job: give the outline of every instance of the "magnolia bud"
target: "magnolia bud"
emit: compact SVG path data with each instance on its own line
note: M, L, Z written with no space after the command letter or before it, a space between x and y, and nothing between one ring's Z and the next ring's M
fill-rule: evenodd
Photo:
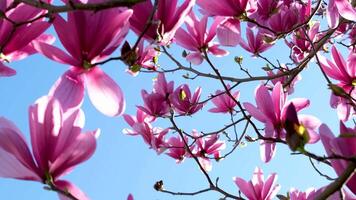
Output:
M159 181L157 181L154 185L154 189L157 191L162 191L163 189L163 181L161 180Z

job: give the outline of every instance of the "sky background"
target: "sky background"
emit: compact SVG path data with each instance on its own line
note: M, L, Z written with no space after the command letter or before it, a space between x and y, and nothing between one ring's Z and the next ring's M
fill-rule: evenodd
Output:
M191 192L208 187L208 183L192 159L187 159L181 164L176 164L175 160L163 154L159 156L145 144L141 137L127 136L121 133L124 128L129 127L121 117L110 118L105 116L96 110L86 95L83 106L86 118L85 130L102 129L95 154L91 159L75 168L73 172L63 178L77 184L92 200L124 200L130 192L138 200L196 199L194 200L217 199L222 196L218 193L212 192L193 197L173 196L157 192L153 188L154 183L162 179L167 190L183 192ZM209 173L213 179L219 176L219 186L227 191L237 195L238 190L231 178L237 176L249 181L256 166L262 168L266 176L274 172L278 173L278 183L283 186L278 194L284 194L292 187L304 190L310 187L318 188L327 184L327 180L317 174L310 164L308 158L301 156L290 156L291 151L284 145L277 145L277 154L270 163L264 164L260 159L258 143L247 143L246 147L239 147L230 157L217 163L213 161L213 170ZM17 70L17 75L13 77L0 79L0 115L14 122L23 133L29 143L28 107L40 97L47 94L53 83L67 70L68 66L56 63L37 54L24 60L8 64ZM305 97L311 100L310 107L302 111L303 114L312 114L325 123L337 134L339 123L335 111L329 107L329 100L330 94L325 81L316 65L312 62L307 69L302 72L302 80L296 84L295 92L289 99L293 97ZM135 78L125 72L126 67L122 62L114 61L100 67L106 72L118 83L124 92L127 104L125 113L135 115L137 105L143 104L140 93L141 89L152 90L152 81L156 74L141 73ZM9 179L0 179L0 191L1 199L12 200L46 200L57 199L56 193L44 190L42 183ZM243 64L254 75L265 75L261 68L266 64L261 59L253 58L239 47L227 48L231 55L221 58L213 58L214 63L224 75L240 77L247 77L239 69L233 58L242 55L244 59ZM213 114L206 111L213 106L210 102L196 115L178 120L179 127L189 132L194 129L207 132L219 129L230 122L230 115ZM175 80L175 88L182 83L188 83L192 91L198 86L202 87L202 99L205 99L217 89L223 89L218 81L199 77L193 81L182 78L183 72L178 72L173 74L167 74L167 80ZM289 62L289 50L282 41L279 42L263 55L271 59L275 64L278 58L282 63ZM237 88L241 93L240 102L251 102L255 105L254 96L254 89L261 83L257 81L252 83L244 83ZM320 155L325 154L320 142L314 145L308 145L307 149ZM182 48L173 45L169 50L185 64L189 65L181 56ZM163 54L159 60L160 66L166 69L175 66ZM322 172L334 177L335 173L331 168L316 164ZM153 126L167 127L167 121L159 118ZM195 68L204 71L209 71L209 66L205 62ZM135 37L131 32L127 40L134 41ZM239 134L245 124L241 124L238 126ZM248 134L254 136L253 129L249 129ZM53 33L53 29L49 29L48 33ZM113 56L119 55L118 50ZM55 45L60 46L57 40ZM261 129L262 124L257 123Z

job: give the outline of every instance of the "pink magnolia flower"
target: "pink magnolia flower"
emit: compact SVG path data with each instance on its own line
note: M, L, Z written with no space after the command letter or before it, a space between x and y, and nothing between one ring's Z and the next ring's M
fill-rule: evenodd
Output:
M307 31L308 38L307 36L306 36L304 31L301 29L299 29L293 32L291 41L286 41L287 45L291 48L291 58L292 58L294 62L298 63L303 60L305 56L309 55L309 52L312 51L312 47L309 41L309 39L313 42L314 42L318 41L321 35L320 33L319 35L319 26L320 24L321 23L317 22L311 26Z
M356 98L356 67L355 69L356 61L356 52L350 52L349 56L346 62L334 45L331 49L332 55L333 60L331 61L320 55L319 56L320 63L323 69L328 76L339 81L338 86L340 87L353 98ZM354 115L355 111L352 107L347 99L332 94L330 102L332 107L337 109L338 114L339 118L343 121L347 121L350 116Z
M172 96L171 101L176 111L180 114L192 115L193 114L197 112L202 108L204 104L200 103L199 102L200 97L201 93L201 89L199 86L195 91L193 95L192 95L188 85L184 83L184 85L179 86L175 91Z
M250 13L254 12L256 8L253 0L233 0L235 1L229 0L213 1L209 0L197 0L197 4L202 8L204 13L214 16L236 17L238 17L244 14L245 12Z
M284 127L286 115L286 110L290 103L293 103L297 112L301 110L309 105L309 100L302 98L298 98L287 101L287 94L283 92L283 86L279 81L273 88L272 94L269 93L267 87L263 85L257 86L255 93L255 98L257 107L247 102L243 104L245 108L249 113L253 117L259 121L265 124L265 137L270 138L279 138L283 139L285 136L285 132ZM298 115L299 123L305 126L309 133L309 137L314 139L309 140L309 143L314 143L318 140L316 136L315 130L320 126L320 121L313 116L305 115ZM261 141L260 152L261 150L261 158L263 162L268 162L272 159L275 154L275 148L276 144L272 142L266 141Z
M200 65L203 61L203 57L202 53L205 51L211 53L216 56L222 56L229 55L227 51L219 48L219 44L214 43L213 41L216 35L216 30L218 25L222 22L223 18L219 17L215 18L209 30L207 31L208 16L206 15L199 21L195 15L194 12L190 12L190 14L186 19L186 23L187 31L181 28L177 30L175 37L177 44L191 51L186 57L188 61L196 65Z
M313 188L309 188L304 192L298 190L294 188L291 188L289 192L289 196L290 200L312 200L316 199L316 197L320 195L321 191L322 193L324 189L325 191L326 186L318 189ZM349 192L343 189L342 190L343 196L345 200L352 200L356 197ZM339 191L332 194L332 195L328 197L328 200L338 200L340 199L340 195Z
M282 1L268 0L257 0L257 5L256 12L255 12L251 14L251 18L255 19L259 24L265 24L271 16L277 12L278 12L278 8L284 3Z
M226 91L217 90L215 93L216 97L215 97L211 100L215 106L215 108L213 108L209 109L209 112L218 113L232 113L236 104L236 103L227 93L226 95ZM239 91L234 92L236 93L231 93L234 98L238 101L240 95ZM227 86L230 90L230 86L228 85Z
M78 188L70 182L58 179L62 176L71 171L74 167L90 158L94 153L96 146L96 136L99 132L99 130L81 133L84 122L84 113L80 110L76 110L70 113L64 113L59 102L57 100L46 97L42 97L33 105L29 108L29 116L32 152L30 150L26 142L24 137L15 125L5 118L0 118L0 176L2 177L26 180L38 181L43 183L52 184L61 189L69 192L79 199L88 199L84 193ZM61 199L67 199L60 194Z
M259 29L255 35L252 28L248 27L246 29L247 43L242 39L241 38L240 44L242 48L243 48L254 55L259 54L265 51L271 47L272 47L272 44L270 44L264 41L264 33L261 31Z
M268 176L266 181L265 182L263 172L260 168L256 167L254 173L252 177L252 180L248 181L248 182L243 179L238 177L234 177L233 179L235 183L238 187L241 192L250 200L270 200L276 196L281 187L279 184L276 184L278 175L274 172L273 174Z
M145 112L149 115L153 117L158 117L163 116L169 113L170 106L169 105L167 102L167 101L166 97L158 93L149 93L145 90L142 90L141 92L142 98L144 101L144 106L137 106L137 108Z
M179 136L175 136L177 137L170 137L167 141L166 143L168 151L166 154L171 157L175 159L176 159L176 163L181 163L185 158L189 156L188 153L185 148L185 144L181 137ZM184 139L187 143L188 141L188 137L184 137Z
M352 128L347 128L340 120L340 135L336 138L326 124L322 124L319 129L320 137L323 144L326 152L328 156L337 155L347 157L356 157L356 127ZM337 175L341 175L348 166L348 162L344 160L332 159L330 161L332 166L337 174ZM352 192L356 194L356 175L352 175L345 184Z
M101 61L111 54L119 45L129 30L129 26L128 22L133 10L120 8L114 8L96 12L88 11L79 11L69 12L67 21L59 15L56 15L53 24L60 40L66 50L68 51L69 55L57 47L41 43L36 43L36 49L50 59L65 64L71 65L70 69L58 79L48 94L60 100L65 110L78 106L82 102L84 94L84 85L86 86L90 100L99 111L108 116L114 116L122 114L125 108L125 103L123 93L118 85L104 72L98 67L94 65L97 62ZM89 3L95 0L89 0Z
M138 109L137 111L137 115L136 117L125 114L123 115L124 119L133 129L129 129L125 128L123 131L124 134L135 136L137 135L141 135L144 141L149 147L153 149L159 154L163 152L166 148L166 144L165 135L168 133L169 129L164 129L156 127L152 127L151 123L154 119L150 116L149 116L142 111Z
M137 76L141 68L146 68L144 69L156 71L157 69L156 61L157 57L159 54L159 52L155 50L153 45L149 45L145 47L144 46L144 42L142 39L134 52L132 50L129 44L126 41L121 50L121 55L124 59L124 61L129 67L130 68L126 71L129 73L134 76Z
M213 155L215 159L219 159L221 154L221 151L225 149L226 147L225 141L219 140L219 135L217 134L207 136L198 138L195 144L195 146L193 150L193 154L198 157L199 161L203 167L206 171L211 171L212 167L211 161L210 160L209 155ZM201 136L195 131L193 131L193 135L196 136Z
M41 41L45 43L54 43L54 37L42 33L51 25L42 19L31 23L26 23L20 26L16 27L8 20L1 16L0 21L0 44L1 48L0 57L0 77L5 76L12 76L16 74L16 71L10 68L5 64L10 62L23 59L37 52L33 47L33 41ZM7 18L17 23L21 23L29 21L45 13L45 11L29 6L25 4L21 3L15 7L9 8L13 1L11 0L2 0L0 3L0 9Z
M204 13L213 16L220 16L227 17L225 21L223 21L217 29L217 36L219 40L220 44L227 46L235 46L239 44L240 38L240 22L237 17L242 17L246 12L248 16L256 10L256 6L255 1L251 0L238 0L234 1L228 0L217 1L205 0L197 0L197 4L202 8Z
M186 17L192 8L195 4L195 0L185 0L181 6L177 7L178 0L159 0L158 3L158 7L156 13L153 18L153 23L145 34L144 38L151 42L156 41L161 45L169 45L179 27L183 24ZM138 35L142 33L144 29L147 20L151 14L153 7L151 0L147 0L144 2L140 3L133 6L134 13L130 20L131 28Z
M284 4L283 4L279 7L277 12L271 16L268 20L269 27L275 32L278 33L284 33L290 31L291 29L299 24L304 23L308 16L310 15L311 11L311 2L312 1L308 0L308 3L305 5L300 3L296 1L284 1Z
M329 27L331 28L335 28L338 26L339 22L340 16L348 20L356 22L356 10L351 4L348 0L329 0L328 6L326 11L326 15Z
M167 99L169 99L169 97L172 93L173 95L174 87L174 83L173 81L167 82L165 77L164 73L159 73L157 77L158 78L154 80L153 87L153 92L156 93L157 93L163 96Z

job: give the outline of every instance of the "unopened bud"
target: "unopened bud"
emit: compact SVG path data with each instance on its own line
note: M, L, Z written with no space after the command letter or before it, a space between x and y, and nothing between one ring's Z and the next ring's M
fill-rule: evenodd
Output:
M234 58L235 62L241 65L243 61L243 57L241 56L235 56Z
M154 185L154 189L157 191L162 191L163 189L163 181L161 180L159 181L157 181Z

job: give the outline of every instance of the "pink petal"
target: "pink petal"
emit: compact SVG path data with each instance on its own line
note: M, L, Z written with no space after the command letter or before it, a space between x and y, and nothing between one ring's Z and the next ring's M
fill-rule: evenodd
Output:
M255 96L256 102L258 109L260 109L266 117L266 119L268 119L272 122L276 122L276 114L274 109L273 108L273 102L268 90L265 86L261 85L256 89Z
M59 177L64 174L68 170L85 161L90 158L93 154L96 148L96 137L97 133L99 130L96 131L79 134L72 142L72 144L68 145L56 159L51 166L49 170L53 175L55 177Z
M253 105L251 103L245 102L247 103L243 103L243 104L245 108L249 113L251 116L255 118L261 122L262 122L266 123L267 121L265 115Z
M4 118L0 117L0 176L4 177L28 180L35 180L40 181L41 179L37 172L37 168L33 160L32 156L24 138L21 133L13 123L8 120Z
M342 17L348 20L356 22L356 12L355 8L353 8L350 2L346 0L334 0L339 13Z
M48 58L54 61L64 64L68 64L74 66L81 66L81 63L77 60L70 56L66 53L60 49L56 47L45 43L39 42L34 42L33 44L35 49L42 54Z
M266 163L267 163L273 158L275 154L275 150L276 144L273 142L265 140L266 141L261 141L260 146L260 150L261 160ZM265 129L265 137L267 137L269 138L274 136L275 135L275 131L272 124L268 123L267 122Z
M218 57L225 56L229 54L229 52L223 49L219 48L218 49L218 45L213 45L213 46L208 48L208 51L214 55Z
M84 92L84 82L80 73L82 73L75 68L72 68L60 77L52 87L49 93L49 96L53 96L54 98L58 99L62 107L63 112L66 112L70 109L75 109L81 106L82 100L83 102Z
M0 63L0 77L7 77L16 75L16 71L8 67L1 62Z
M94 67L89 71L85 73L86 81L87 88L89 97L94 106L102 113L108 116L116 116L120 115L124 112L125 108L125 102L123 93L120 87L105 73L98 67Z
M256 194L255 194L253 186L248 182L247 182L241 178L237 177L234 177L233 179L235 183L238 187L239 189L248 199L253 200L257 200Z
M67 191L75 197L80 200L89 200L89 199L84 192L83 192L75 185L70 182L63 180L56 180L54 184L59 188L64 191ZM71 200L71 199L59 193L58 192L59 199L62 200Z
M320 125L321 125L321 121L317 118L313 116L309 115L298 115L299 121L300 123L308 129L309 136L309 140L308 143L315 143L320 140L319 134L316 133L316 129L317 131Z
M239 20L238 20L231 18L220 24L220 25L217 29L217 36L221 45L228 46L237 46L241 38L240 33L240 24Z
M200 52L192 52L194 53L189 53L186 57L186 59L190 62L195 65L199 65L203 62L203 58Z

